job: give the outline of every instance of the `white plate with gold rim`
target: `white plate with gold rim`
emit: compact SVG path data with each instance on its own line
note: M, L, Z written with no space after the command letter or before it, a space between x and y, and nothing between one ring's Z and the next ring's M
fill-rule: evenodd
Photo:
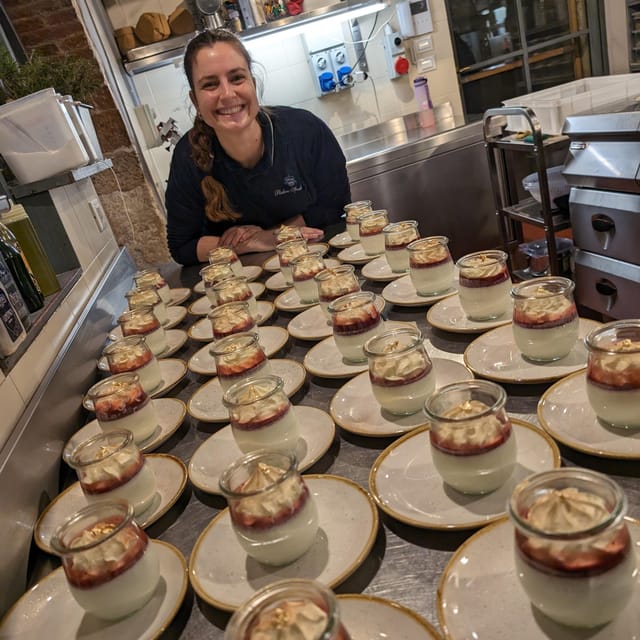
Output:
M195 322L188 330L188 336L194 340L202 342L211 342L213 339L213 331L210 319L205 317ZM273 303L261 300L257 302L258 315L257 324L260 325L267 321L272 316L275 311L275 307Z
M170 357L183 347L186 341L188 336L186 331L179 329L169 329L165 331L167 343L167 347L160 354L156 355L156 358L161 359ZM117 341L123 337L122 331L120 326L115 326L107 337L113 341Z
M479 336L469 344L464 353L465 364L477 375L497 382L530 384L554 381L585 368L587 363L587 353L583 339L591 331L601 324L591 319L579 318L579 336L574 346L568 355L554 362L542 363L535 363L525 360L515 343L511 324L491 330Z
M167 305L180 305L190 297L191 293L191 289L187 287L181 287L177 288L170 288L171 298Z
M280 271L280 267L278 255L274 253L274 255L268 258L263 262L262 267L264 271L275 272ZM323 256L327 253L329 249L329 244L322 242L320 243L316 243L308 244L307 247L309 251L316 251L320 252Z
M427 424L427 419L422 411L406 416L396 416L382 409L373 393L367 369L343 385L334 395L330 403L329 412L338 426L349 432L370 437L389 437L401 435ZM463 365L455 361L442 358L432 358L437 387L474 378L472 372Z
M263 348L267 357L271 357L281 349L282 349L287 342L289 337L287 330L281 327L273 326L263 326L257 328L260 344ZM216 375L216 368L214 356L210 352L211 345L207 344L196 352L190 359L188 363L189 370L199 375L207 375L212 376Z
M429 438L429 428L425 427L404 436L387 447L378 457L369 473L369 487L379 507L393 518L411 526L428 529L447 530L479 528L505 515L507 502L517 484L531 474L561 467L561 459L558 447L545 432L531 424L511 417L517 448L516 465L510 478L497 490L483 495L470 495L461 493L446 486L433 463Z
M182 424L186 415L186 405L182 400L175 398L161 398L152 400L158 419L158 425L150 437L138 445L141 452L147 453L156 449L173 435ZM94 419L86 424L73 434L65 445L62 456L65 461L73 449L81 443L90 438L103 432L97 420Z
M39 640L46 638L65 640L70 638L87 640L91 638L103 640L154 640L160 638L178 612L186 594L188 584L187 565L180 551L172 545L160 540L149 540L159 559L160 577L159 584L149 602L137 611L117 621L104 621L86 613L72 596L62 567L55 569L31 588L17 601L0 622L0 637L4 640Z
M375 540L379 523L377 508L369 494L361 487L349 479L331 475L311 475L304 478L318 508L319 530L315 541L309 550L294 562L281 567L266 567L249 558L239 543L232 528L228 508L216 516L198 538L191 554L189 564L189 576L194 590L208 604L224 610L236 609L259 589L276 581L291 578L313 578L332 588L344 581L359 567L369 554Z
M329 245L334 248L338 248L340 249L348 247L358 243L353 240L348 232L344 231L335 235L328 240Z
M450 289L439 294L427 296L419 295L416 291L409 275L404 275L385 286L381 294L387 302L401 306L427 306L453 295L457 293L457 287L453 281Z
M472 320L468 318L461 305L459 295L455 294L445 298L434 304L427 312L427 322L435 328L450 332L468 334L482 333L494 328L512 323L512 311L497 319L484 321Z
M406 275L406 272L399 273L393 272L384 254L370 261L362 267L362 276L371 281L386 282L397 279Z
M318 304L317 300L313 302L302 302L297 291L293 286L276 297L274 303L277 309L287 312L297 312L306 310Z
M202 385L192 396L187 403L187 411L193 418L205 422L227 422L229 418L227 408L222 404L223 391L217 377ZM304 384L306 377L306 370L297 362L290 359L274 359L269 361L272 374L278 376L284 380L284 392L290 397L296 393Z
M333 334L315 345L308 351L304 358L303 363L306 370L312 375L327 378L340 378L351 377L369 369L367 360L360 363L350 363L345 361L335 342Z
M182 322L185 318L187 314L187 308L183 306L176 305L172 306L167 306L167 316L168 320L164 327L167 330L173 328Z
M537 413L541 426L556 440L569 447L587 454L607 458L640 460L640 429L627 429L604 426L598 419L588 400L586 389L586 371L581 371L561 379L543 393L538 404Z
M577 629L557 624L534 609L521 585L515 570L514 527L506 517L475 533L458 548L443 571L438 587L438 618L448 640L495 640L499 638L516 638L520 640L632 640L638 637L639 622L637 605L640 600L640 571L637 577L633 595L621 613L608 624L590 629ZM640 555L640 522L627 519L636 555Z
M352 640L442 640L441 636L429 622L412 610L396 602L378 597L364 594L341 594L336 596L339 602L340 619Z
M231 426L228 425L218 431L201 444L191 457L188 467L189 477L193 485L207 493L220 494L218 482L222 472L233 462L244 455L235 442ZM296 449L296 457L298 461L298 469L302 472L308 469L322 457L332 444L335 434L335 425L327 413L317 408L296 404L292 409L298 419L299 440Z
M241 275L246 278L249 283L257 279L261 274L263 270L259 265L246 265L248 266L243 266L243 270ZM204 281L200 280L193 288L194 293L201 294L205 293Z
M141 528L146 528L158 520L174 505L186 486L187 474L187 469L183 462L174 456L166 454L145 454L146 462L152 470L156 480L156 494L150 507L135 518ZM47 552L52 553L50 542L56 530L68 517L89 504L78 481L54 498L45 509L38 519L34 528L34 540L38 547Z
M373 260L379 256L375 255L370 255L366 254L361 243L358 243L343 249L337 254L337 257L340 261L357 265L364 264Z

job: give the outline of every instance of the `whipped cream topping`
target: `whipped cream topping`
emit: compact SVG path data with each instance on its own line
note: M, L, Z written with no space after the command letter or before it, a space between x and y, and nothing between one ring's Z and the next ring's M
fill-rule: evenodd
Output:
M202 270L201 273L205 287L210 287L224 279L233 277L233 272L229 264L212 264Z
M122 326L124 335L127 335L127 332L132 333L149 333L159 328L160 324L156 316L151 312L145 313L135 313L130 315L124 314L117 320Z
M465 259L463 264L460 264L460 269L464 276L468 278L490 278L498 275L505 270L504 264L500 261L488 255L483 254L472 257Z
M428 239L418 247L410 249L410 263L417 264L428 264L442 262L450 258L448 247L440 241L436 239Z
M360 233L363 235L370 235L381 232L382 230L388 223L386 216L380 214L378 215L372 215L362 219L359 222Z
M543 297L535 298L531 297L517 302L518 311L523 315L531 322L541 322L566 317L569 319L578 314L574 303L563 295L558 294L554 295L550 295L547 289L541 288L544 290L539 293Z
M141 288L144 286L152 286L156 288L161 288L167 284L165 280L159 273L154 271L140 273L135 275L134 278L139 288Z
M160 301L159 297L155 289L143 289L141 290L132 290L128 293L129 307L134 308L140 306L153 306L159 303Z
M246 312L237 305L222 305L217 307L215 312L210 318L215 332L225 334L231 333L235 327L241 326L244 332L256 325L248 310Z
M416 227L412 223L404 222L400 222L391 229L385 232L385 241L387 246L405 245L418 238L418 233Z
M605 521L609 517L610 513L605 502L600 496L590 493L581 491L572 487L549 491L538 498L531 506L526 515L526 519L532 526L541 531L554 534L574 533L590 529Z
M110 370L115 370L118 372L122 372L136 368L138 368L153 359L153 355L145 343L141 342L137 344L119 343L113 343L107 354L108 361Z
M634 352L640 354L640 341L635 341L627 338L616 342L607 347L611 352L625 353Z
M232 248L228 247L217 247L217 248L209 252L208 256L210 263L214 264L235 262L239 258L235 252Z
M423 353L419 350L414 350L399 357L377 357L371 358L370 365L370 373L376 378L380 378L391 381L412 379L420 375L424 370L430 368ZM393 353L394 349L394 343L385 346L385 352L389 353ZM399 345L395 342L395 348L397 349Z
M311 601L305 600L289 600L278 604L278 606L262 612L250 632L247 640L318 640L326 630L328 622L328 616L326 612Z
M355 292L361 290L352 272L341 274L330 269L326 269L323 273L325 275L317 280L318 283L319 293L322 298L331 300L345 294Z
M305 486L299 477L295 474L281 481L286 472L283 469L259 462L255 471L250 477L239 489L240 493L255 494L241 498L235 508L237 514L251 518L267 518L276 516L284 511L292 508L296 503L305 490Z
M88 545L95 545L81 551L76 551L73 555L73 571L89 574L94 574L110 565L114 565L120 562L130 546L138 543L138 533L131 527L125 527L117 533L108 537L118 524L104 521L96 524L80 533L70 544L70 549L78 549Z
M295 226L281 225L276 234L276 239L278 243L301 238L302 234L300 228Z
M303 254L295 259L292 265L292 273L294 280L299 279L309 279L325 269L323 258L318 254L303 255Z
M221 303L239 300L245 300L252 296L251 290L246 282L229 279L230 280L224 280L217 284L214 290Z
M92 464L89 464L83 467L82 476L83 484L90 485L100 481L115 479L119 479L126 475L132 465L138 465L141 454L137 451L129 449L125 449L118 451L117 447L105 445L95 452L95 457Z
M479 400L471 400L451 408L442 414L446 418L458 421L452 424L444 422L439 423L439 438L450 443L454 447L468 445L479 448L494 442L504 432L505 424L499 420L497 416L486 412L491 408ZM478 414L486 414L477 418Z
M274 389L273 383L262 383L257 381L247 386L235 394L233 412L236 421L244 424L255 422L262 422L283 411L289 403L288 398L282 393L271 393Z
M363 214L372 211L372 210L368 203L362 203L359 204L355 203L348 205L344 208L346 216L345 215L346 222L353 224L356 223L358 217Z
M308 252L306 242L301 242L299 243L295 243L289 246L283 247L279 253L278 253L281 266L282 265L286 265L292 260L296 257Z
M349 324L353 321L357 321L371 317L373 318L378 315L377 311L373 303L363 302L363 300L339 300L334 309L335 316L340 319L340 323Z

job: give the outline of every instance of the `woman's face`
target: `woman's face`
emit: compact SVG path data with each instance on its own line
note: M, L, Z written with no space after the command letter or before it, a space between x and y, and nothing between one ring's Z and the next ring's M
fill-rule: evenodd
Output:
M218 135L243 130L254 121L259 109L255 85L245 59L230 43L219 42L212 46L200 49L195 56L193 64L193 90L190 94L191 99L203 119Z

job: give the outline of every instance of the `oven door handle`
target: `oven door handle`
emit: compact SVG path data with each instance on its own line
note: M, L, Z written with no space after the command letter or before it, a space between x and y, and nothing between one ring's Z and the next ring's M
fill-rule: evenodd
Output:
M595 284L596 291L603 296L607 297L606 311L610 311L615 304L616 299L617 295L617 288L615 284L609 280L605 278L600 278Z
M595 231L599 232L608 233L615 231L615 223L612 218L606 215L602 214L596 214L591 217L591 221L592 227Z

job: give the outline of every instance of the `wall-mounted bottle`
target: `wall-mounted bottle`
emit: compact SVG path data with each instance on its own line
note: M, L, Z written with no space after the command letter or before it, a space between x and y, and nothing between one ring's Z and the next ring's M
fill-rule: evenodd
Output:
M435 127L435 117L429 91L428 82L426 78L422 76L417 76L413 81L414 93L419 111L419 117L420 123L423 128Z
M56 274L27 213L23 206L19 204L14 204L9 211L2 213L0 220L13 234L19 244L28 267L33 273L44 296L48 296L60 290L60 285Z
M31 325L31 317L29 311L12 275L2 255L0 255L0 283L4 288L7 295L10 301L17 313L25 329L28 330Z
M0 284L0 357L8 356L14 353L26 337L26 333L16 311L10 301L7 293L2 284Z

